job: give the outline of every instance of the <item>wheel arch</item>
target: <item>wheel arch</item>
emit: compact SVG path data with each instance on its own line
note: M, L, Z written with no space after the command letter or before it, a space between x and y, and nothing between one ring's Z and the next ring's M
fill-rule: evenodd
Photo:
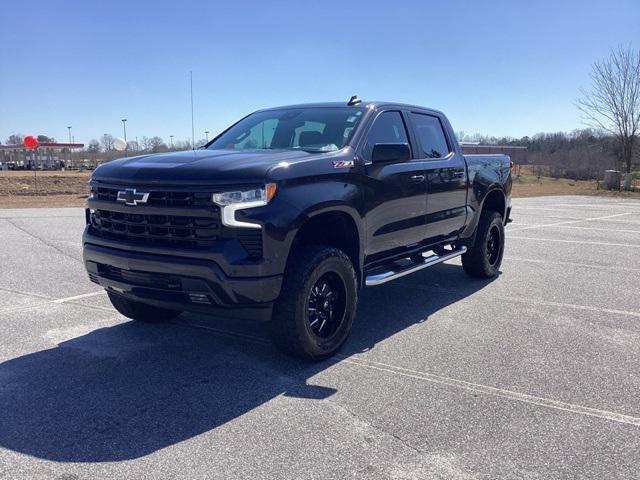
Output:
M287 261L287 265L295 248L305 245L325 245L334 247L344 251L351 261L358 277L358 284L362 285L363 248L361 226L357 216L346 206L335 206L321 209L306 213L295 233L290 246Z
M466 246L473 245L475 242L478 224L483 211L490 210L498 212L503 217L503 223L506 222L507 208L507 198L505 193L499 185L489 188L482 198L477 209L474 214L471 222L466 231L471 232L468 237L461 238L461 244Z
M506 195L499 186L488 191L484 197L481 205L480 212L486 210L490 210L498 212L502 217L504 222L506 218L506 212L507 206Z

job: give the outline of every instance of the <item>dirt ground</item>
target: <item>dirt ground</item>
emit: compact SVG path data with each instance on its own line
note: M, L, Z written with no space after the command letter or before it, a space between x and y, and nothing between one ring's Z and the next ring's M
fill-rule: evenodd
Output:
M83 171L2 171L0 175L0 208L62 207L79 206L85 205L87 194L87 183L91 172Z
M37 171L1 171L0 176L0 208L68 207L85 206L87 194L87 183L91 172L85 171ZM611 192L598 189L596 181L576 181L565 179L558 179L528 175L514 176L513 191L513 197L525 197L555 195L600 195L630 197L640 198L640 192Z

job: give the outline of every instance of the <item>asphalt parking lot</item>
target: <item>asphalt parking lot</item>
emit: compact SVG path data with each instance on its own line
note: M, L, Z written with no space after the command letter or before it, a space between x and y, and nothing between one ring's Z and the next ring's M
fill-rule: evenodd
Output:
M303 364L279 354L269 343L265 324L184 314L174 323L157 326L137 324L117 314L100 291L87 279L81 261L82 209L0 209L0 478L58 479L121 478L398 478L532 478L640 478L640 200L592 197L542 197L514 200L513 223L508 226L506 254L500 277L490 283L467 278L456 260L363 292L355 328L340 356L318 364Z

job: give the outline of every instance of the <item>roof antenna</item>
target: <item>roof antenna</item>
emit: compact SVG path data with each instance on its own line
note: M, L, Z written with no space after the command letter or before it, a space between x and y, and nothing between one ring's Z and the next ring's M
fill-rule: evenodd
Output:
M357 95L352 95L354 96L351 96L348 102L348 106L352 106L361 103L361 101L358 97Z

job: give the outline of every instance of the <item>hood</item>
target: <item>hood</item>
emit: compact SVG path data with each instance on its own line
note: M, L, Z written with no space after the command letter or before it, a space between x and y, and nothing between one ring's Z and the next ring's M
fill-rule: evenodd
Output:
M326 156L326 154L316 154L298 150L250 151L218 150L194 150L138 156L120 159L103 164L94 171L91 179L107 183L130 184L161 184L165 185L176 184L206 185L252 183L261 183L267 178L270 169L282 162L289 164Z

